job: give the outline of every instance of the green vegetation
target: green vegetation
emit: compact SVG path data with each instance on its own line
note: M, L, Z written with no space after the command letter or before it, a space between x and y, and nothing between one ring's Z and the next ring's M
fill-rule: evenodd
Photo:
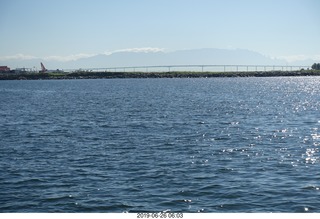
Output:
M199 78L222 77L266 77L289 76L320 76L320 70L314 69L310 70L288 71L262 71L228 72L202 72L182 71L160 72L86 72L82 71L69 73L57 72L59 73L37 73L25 74L27 73L19 74L0 74L0 80L38 80L61 79L83 79L116 78Z
M310 67L314 70L320 70L320 63L315 63Z
M48 76L53 77L62 77L66 75L66 73L62 72L55 72L51 73L48 73Z

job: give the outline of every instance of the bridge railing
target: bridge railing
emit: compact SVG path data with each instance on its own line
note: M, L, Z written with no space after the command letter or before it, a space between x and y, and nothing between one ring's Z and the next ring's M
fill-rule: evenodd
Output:
M278 65L157 65L153 66L134 66L116 67L96 68L74 69L71 71L79 71L79 70L83 71L104 72L166 72L181 71L204 72L236 72L271 71L294 71L311 68L308 66L300 66Z

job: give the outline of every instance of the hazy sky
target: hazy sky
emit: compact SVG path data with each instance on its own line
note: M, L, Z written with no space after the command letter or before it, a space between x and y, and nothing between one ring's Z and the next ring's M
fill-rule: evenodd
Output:
M31 56L43 58L47 57L64 58L77 57L135 48L149 48L149 50L161 50L170 51L184 49L207 48L238 48L252 50L273 57L320 57L320 0L314 0L85 0L0 0L0 57L16 56L25 57Z

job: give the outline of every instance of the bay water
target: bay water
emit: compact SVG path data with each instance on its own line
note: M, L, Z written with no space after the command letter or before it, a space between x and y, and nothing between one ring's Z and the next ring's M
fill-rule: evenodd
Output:
M16 81L0 81L0 212L200 212L320 212L320 77L276 77L272 78L123 79Z

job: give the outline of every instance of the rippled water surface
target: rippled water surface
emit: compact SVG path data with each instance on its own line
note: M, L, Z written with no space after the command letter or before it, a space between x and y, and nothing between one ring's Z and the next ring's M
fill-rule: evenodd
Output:
M45 81L0 81L0 212L138 212L142 211L207 212L320 212L320 160L319 156L320 134L320 77L282 78L232 78L196 79L132 79Z

